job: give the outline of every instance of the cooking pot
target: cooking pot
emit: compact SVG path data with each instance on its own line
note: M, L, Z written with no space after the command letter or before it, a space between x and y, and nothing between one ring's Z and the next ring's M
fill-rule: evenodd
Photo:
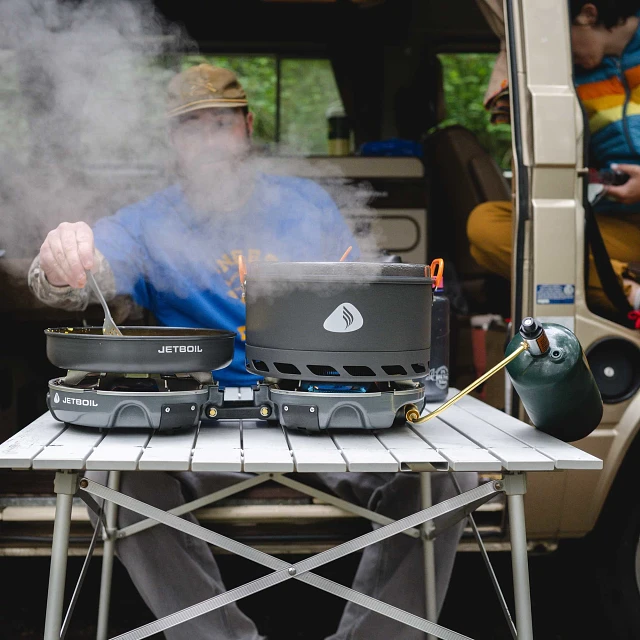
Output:
M415 264L344 262L318 263L253 262L248 264L245 283L247 369L259 375L276 378L318 381L386 381L423 378L428 374L431 325L432 283L429 267Z

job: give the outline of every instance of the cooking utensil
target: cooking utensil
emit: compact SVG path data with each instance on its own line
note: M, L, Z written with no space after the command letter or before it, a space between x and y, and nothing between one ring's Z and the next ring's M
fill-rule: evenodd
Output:
M102 293L99 288L93 274L89 269L86 271L87 281L98 298L103 308L105 315L105 319L103 325L103 334L113 336L121 336L123 335L114 322L107 304Z
M109 373L160 373L164 374L204 372L222 368L230 364L233 357L235 333L230 331L194 328L158 327L121 327L121 335L105 337L101 327L70 327L50 328L45 330L47 357L52 364L63 369Z
M246 350L247 368L258 375L294 380L333 382L389 381L420 378L428 374L431 327L432 284L429 267L414 264L349 262L264 262L249 262L246 277Z

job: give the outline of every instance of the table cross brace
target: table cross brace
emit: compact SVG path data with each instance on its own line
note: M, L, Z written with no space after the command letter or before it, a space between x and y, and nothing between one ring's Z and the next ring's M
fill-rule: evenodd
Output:
M392 523L393 519L366 508L351 503L327 492L311 487L279 473L264 473L250 477L235 484L175 507L167 512L176 515L183 515L233 496L247 489L264 483L270 480L282 485L296 490L310 497L318 499L325 503L338 507L344 511L364 518L378 524L384 525ZM116 534L117 539L127 537L161 524L150 517L118 530ZM401 533L416 538L421 538L421 531L416 528L410 528Z
M292 565L286 562L172 514L137 500L85 478L79 483L82 490L140 514L274 570L271 574L118 636L112 640L140 640L280 583L294 578L392 618L444 640L472 640L467 637L419 617L309 572L326 564L426 522L461 511L466 514L492 498L503 490L493 482L489 482L458 496L454 497Z

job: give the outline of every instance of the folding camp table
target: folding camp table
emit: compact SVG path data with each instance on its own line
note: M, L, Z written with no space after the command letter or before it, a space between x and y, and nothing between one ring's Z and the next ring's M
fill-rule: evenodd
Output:
M602 461L573 446L556 439L468 395L438 417L423 424L402 426L374 432L301 434L257 421L231 420L171 434L120 430L100 431L63 425L46 413L0 446L0 468L55 470L56 506L44 640L58 640L64 635L99 532L104 543L97 639L106 640L115 541L161 523L272 569L268 575L126 633L117 640L139 640L287 580L298 580L423 631L428 639L461 640L468 637L437 625L433 542L440 531L470 515L473 510L502 493L506 494L512 557L515 617L513 622L494 575L490 572L512 635L520 640L533 640L524 507L527 472L575 469L602 469ZM269 479L373 521L378 526L369 533L294 564L272 556L186 520L179 516L230 496ZM421 537L424 549L426 620L320 576L313 571L325 564L397 534ZM423 510L397 521L308 486L284 474L296 472L420 472ZM147 470L182 471L243 471L257 474L229 487L166 512L118 492L120 472ZM66 616L62 616L72 501L76 493L100 514L98 525ZM436 471L471 471L496 474L497 479L432 506L429 473ZM118 505L148 518L118 531L116 518ZM84 470L109 470L108 487L82 477ZM242 396L243 389L226 389L229 396ZM433 411L438 405L427 405L426 411ZM481 545L489 569L488 556Z

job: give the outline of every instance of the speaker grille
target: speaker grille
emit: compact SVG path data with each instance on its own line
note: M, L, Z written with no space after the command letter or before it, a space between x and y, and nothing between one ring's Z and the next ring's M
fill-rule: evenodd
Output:
M623 338L605 338L593 344L586 352L587 359L597 385L599 389L604 403L612 404L624 401L634 395L640 387L640 349L633 343Z

